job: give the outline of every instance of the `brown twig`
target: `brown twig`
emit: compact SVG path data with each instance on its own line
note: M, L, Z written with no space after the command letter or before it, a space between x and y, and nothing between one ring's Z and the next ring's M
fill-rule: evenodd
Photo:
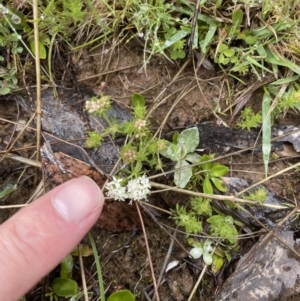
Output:
M145 239L145 243L147 252L147 256L149 261L150 268L153 281L153 283L155 291L155 295L156 301L158 301L160 300L158 292L158 289L155 276L154 270L152 262L150 250L148 242L147 234L145 228L145 227L141 213L139 206L136 201L135 203L138 213L141 223L143 234Z
M37 152L36 157L37 161L40 161L40 156L41 134L41 82L40 61L39 41L39 37L38 16L38 0L33 0L33 6L34 28L34 40L35 52L36 74L36 85L37 83L36 92L36 113L37 133ZM37 182L38 176L38 170L36 170L35 181L36 182Z

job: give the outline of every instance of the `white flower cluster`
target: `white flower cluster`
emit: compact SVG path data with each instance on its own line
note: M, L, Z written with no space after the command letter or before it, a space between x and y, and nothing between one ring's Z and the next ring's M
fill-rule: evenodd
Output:
M85 107L89 113L93 113L109 106L110 102L109 96L103 96L99 98L95 97L94 97L90 100L86 101Z
M147 178L145 174L144 175L136 179L130 180L125 188L121 186L122 179L117 179L113 176L113 181L106 184L105 188L106 188L108 192L107 193L108 196L114 198L115 200L119 200L123 201L126 199L130 199L135 201L139 201L143 199L147 200L147 196L150 192L151 187L149 183L149 179Z

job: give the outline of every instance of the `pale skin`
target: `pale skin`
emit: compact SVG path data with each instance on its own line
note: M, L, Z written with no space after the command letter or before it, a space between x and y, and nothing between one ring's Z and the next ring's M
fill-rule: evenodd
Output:
M2 301L17 301L29 291L39 280L46 275L61 262L63 258L71 252L86 234L98 219L103 207L104 198L102 193L98 187L93 181L86 177L81 177L62 184L18 212L4 223L0 227L0 295Z

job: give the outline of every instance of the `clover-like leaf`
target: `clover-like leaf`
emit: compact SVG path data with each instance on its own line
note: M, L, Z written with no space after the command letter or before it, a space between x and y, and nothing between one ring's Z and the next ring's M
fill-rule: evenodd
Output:
M217 274L223 266L224 264L224 258L221 257L215 254L213 254L212 259L212 263L211 270L213 274Z
M73 256L72 255L68 255L68 256L64 258L64 259L61 263L61 268L60 275L62 278L66 278L71 279L73 266L74 264Z
M195 128L190 128L186 129L179 134L177 142L178 145L185 146L187 153L191 153L194 152L199 144L200 139L199 138L199 132L197 127L193 127Z
M204 178L203 185L203 192L209 194L213 194L213 187L208 176L208 175Z
M180 161L175 164L175 169L180 169L174 172L174 182L176 186L180 188L184 188L192 177L192 168L190 167L186 167L190 165L187 161L183 160Z
M197 259L201 257L203 253L203 249L199 247L195 247L191 249L189 253L192 258Z
M185 147L184 149L181 145L177 145L173 143L170 143L167 148L168 149L164 150L160 151L160 152L163 156L172 160L173 161L178 161L182 159L185 156L186 152Z
M128 290L121 290L116 292L115 292L110 295L107 300L108 301L134 301L135 299L134 295Z
M141 106L145 106L145 101L144 97L140 94L136 93L135 92L132 96L131 100L133 105L136 106L140 105Z
M228 167L227 167L223 165L218 164L214 166L210 169L210 176L213 177L220 177L225 176L228 172Z
M210 179L218 190L222 192L226 192L227 190L227 188L222 180L218 178L210 178Z
M187 161L196 164L194 163L199 163L201 158L201 156L199 154L195 153L190 153L186 155L184 159Z
M57 296L62 297L69 297L73 296L78 293L78 286L77 282L71 279L61 278L55 278L52 284L52 287L53 291Z

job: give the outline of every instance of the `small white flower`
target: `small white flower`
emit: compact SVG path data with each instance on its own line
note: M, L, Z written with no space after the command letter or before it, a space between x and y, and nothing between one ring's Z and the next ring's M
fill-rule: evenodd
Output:
M105 187L108 192L107 193L108 196L114 198L114 200L118 200L125 201L126 198L128 198L128 196L126 192L126 187L122 187L121 185L122 179L118 179L114 177L113 176L113 181L107 183Z
M150 189L151 187L149 183L149 179L147 178L145 174L143 176L136 179L130 180L127 185L127 190L128 198L133 199L131 200L139 201L143 199L146 199L148 194L150 193Z

